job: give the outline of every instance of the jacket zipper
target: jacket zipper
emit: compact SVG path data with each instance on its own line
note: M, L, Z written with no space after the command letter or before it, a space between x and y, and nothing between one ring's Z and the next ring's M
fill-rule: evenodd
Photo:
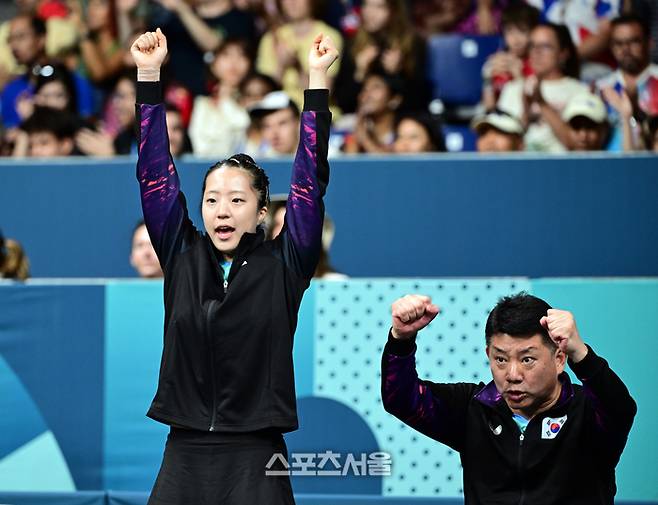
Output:
M216 394L214 358L214 352L209 352L210 365L211 375L210 379L212 386L212 410L209 431L213 432L215 428L216 416ZM216 301L217 300L210 300L206 318L206 329L211 349L212 349L212 337L210 319L212 308ZM227 282L225 281L224 289L226 293Z
M523 505L525 496L524 495L523 475L522 472L522 454L523 442L525 437L522 431L519 437L519 447L517 465L518 463L518 470L520 478L521 485L520 494L519 505Z

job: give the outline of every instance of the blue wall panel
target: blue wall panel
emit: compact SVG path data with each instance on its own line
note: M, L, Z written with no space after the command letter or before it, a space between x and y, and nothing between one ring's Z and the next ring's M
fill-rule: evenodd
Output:
M30 395L50 431L54 434L66 459L78 489L98 489L102 487L101 468L103 399L101 391L103 377L104 305L104 285L92 286L0 286L0 353Z
M654 194L658 183L658 164L655 156L618 157L571 154L567 157L486 157L463 155L407 158L353 157L332 161L332 178L327 197L327 209L338 225L331 256L337 268L352 276L613 276L658 275L658 200ZM121 277L134 275L128 263L130 232L140 214L138 189L134 176L134 160L126 159L88 165L88 161L30 165L13 162L0 164L0 223L6 234L22 241L32 259L34 276ZM197 223L202 176L212 160L179 163L182 184ZM287 192L291 161L271 161L264 163L272 182L272 193Z

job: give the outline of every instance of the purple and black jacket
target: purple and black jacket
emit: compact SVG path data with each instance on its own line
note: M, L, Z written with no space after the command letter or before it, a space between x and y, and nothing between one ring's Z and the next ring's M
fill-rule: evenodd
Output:
M526 504L530 505L557 504L613 504L616 491L615 469L625 445L637 408L625 385L602 358L589 347L587 356L579 363L568 363L583 385L572 384L566 372L559 376L562 386L561 396L555 406L531 419L523 434L512 417L512 413L493 383L435 383L419 379L415 367L415 340L396 340L390 335L382 356L382 398L385 409L413 428L459 452L463 468L465 504Z
M265 242L262 230L242 236L226 280L219 264L221 258L207 235L198 231L189 219L186 203L169 149L160 84L139 82L137 92L137 109L140 131L137 177L139 181L145 222L164 272L164 297L165 309L164 344L157 392L147 415L165 424L206 431L245 432L271 428L283 432L297 429L297 422L292 355L293 337L303 293L308 287L319 259L324 211L323 198L329 178L327 151L330 120L327 90L307 90L301 120L300 141L294 163L284 229L276 239Z

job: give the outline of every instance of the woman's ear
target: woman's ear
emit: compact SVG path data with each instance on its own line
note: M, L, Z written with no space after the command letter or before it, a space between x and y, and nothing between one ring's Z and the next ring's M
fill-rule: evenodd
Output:
M268 210L266 206L263 206L258 212L258 225L262 225L264 221L267 216Z

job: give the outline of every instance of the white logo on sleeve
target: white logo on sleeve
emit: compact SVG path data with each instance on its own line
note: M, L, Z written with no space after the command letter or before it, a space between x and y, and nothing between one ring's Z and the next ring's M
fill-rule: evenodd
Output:
M559 418L552 418L546 417L542 422L541 439L554 439L560 431L567 420L567 415Z

